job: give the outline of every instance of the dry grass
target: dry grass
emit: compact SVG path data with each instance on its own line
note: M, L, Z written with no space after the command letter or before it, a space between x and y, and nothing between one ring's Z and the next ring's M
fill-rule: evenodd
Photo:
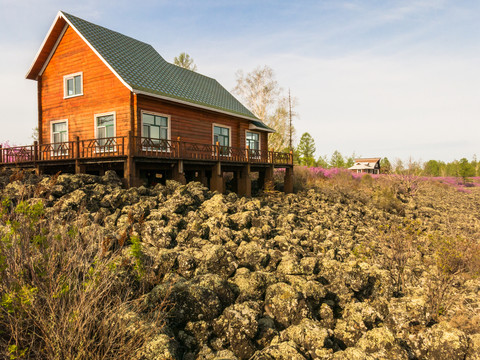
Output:
M0 315L0 351L2 358L53 359L133 359L151 335L163 327L164 303L159 309L149 310L145 307L142 297L145 291L129 261L121 254L121 249L102 255L103 234L82 233L82 225L73 219L70 223L59 224L55 213L46 213L41 202L35 203L23 201L13 205L8 199L3 199L0 209L1 214L0 229L0 294L1 298ZM155 325L151 330L139 329L138 318L124 315L128 313L140 314L150 323Z

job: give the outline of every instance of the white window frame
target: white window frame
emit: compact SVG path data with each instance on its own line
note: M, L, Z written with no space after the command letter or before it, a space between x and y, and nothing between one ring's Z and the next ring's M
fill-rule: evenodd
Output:
M141 110L141 137L144 138L146 137L144 133L143 115L145 114L164 117L167 118L167 139L165 140L170 141L171 139L171 115L155 112L156 111ZM158 149L158 151L166 152L170 152L170 148L168 148L164 150ZM142 147L142 150L146 151L147 150L153 150L150 148L146 147Z
M97 118L103 116L113 115L113 119L114 123L113 128L114 126L114 133L113 138L117 137L116 136L116 112L114 112L116 111L110 112L94 114L94 137L96 140L99 139L98 134ZM116 147L111 147L113 148L109 150L105 149L100 149L96 148L94 152L112 152L116 151Z
M68 144L69 140L69 132L68 119L61 119L59 120L54 120L50 121L50 143L53 144L54 144L54 138L53 133L54 135L53 129L53 125L59 123L66 123L67 132L66 130L67 135L67 139L66 143ZM54 156L63 156L68 155L68 148L67 151L65 153L55 154L57 153L52 146L51 155Z
M253 133L258 134L259 138L258 143L259 143L259 147L258 149L260 152L261 148L261 133L256 131L249 130L245 130L245 146L248 146L246 145L247 139L247 133Z
M64 99L72 98L75 97L79 96L83 96L83 72L79 72L75 73L63 76L64 92ZM79 94L69 95L68 94L67 81L71 79L73 79L77 76L80 76L81 80L81 91Z
M228 147L230 148L232 147L231 142L232 144L232 127L227 125L216 123L212 123L212 143L215 147L216 145L216 143L214 141L214 135L215 137L214 130L215 126L229 129L229 143ZM220 156L224 156L226 157L230 156L230 152L229 154L220 154Z

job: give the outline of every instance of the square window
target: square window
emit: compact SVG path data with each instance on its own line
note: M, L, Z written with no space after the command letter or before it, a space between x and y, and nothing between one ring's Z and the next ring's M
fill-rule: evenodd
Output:
M78 96L83 95L83 73L76 73L78 74L73 74L65 76L64 77L64 96L65 98Z

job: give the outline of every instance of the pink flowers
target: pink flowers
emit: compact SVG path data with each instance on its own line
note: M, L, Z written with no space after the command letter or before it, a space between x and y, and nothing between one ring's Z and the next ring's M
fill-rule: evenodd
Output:
M430 181L439 182L453 187L460 192L466 193L470 193L469 187L480 187L480 177L469 178L467 182L464 182L462 178L456 177L434 177L410 175L392 174L387 175L383 174L375 174L355 173L343 168L332 168L328 169L319 167L296 166L294 173L297 178L301 178L305 181L314 181L317 179L331 179L340 175L349 177L353 179L360 179L367 175L374 179L389 177L390 178L397 178L403 182L407 181L413 185L417 184L422 181Z

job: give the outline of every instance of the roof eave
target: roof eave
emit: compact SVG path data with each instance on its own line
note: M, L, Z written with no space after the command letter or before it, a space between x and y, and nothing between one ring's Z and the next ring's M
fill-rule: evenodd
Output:
M259 127L251 123L249 125L249 129L252 130L257 130L269 133L275 133L277 132L273 129L269 128L265 128Z
M59 11L56 16L39 49L26 75L26 79L36 80L40 71L43 67L43 63L47 60L40 59L41 56L46 46L48 41L52 35L57 26L61 26L63 30L64 24L59 23L63 18L64 22L65 20L62 15L61 11ZM48 52L50 54L51 49L49 49ZM42 61L41 65L37 64Z

